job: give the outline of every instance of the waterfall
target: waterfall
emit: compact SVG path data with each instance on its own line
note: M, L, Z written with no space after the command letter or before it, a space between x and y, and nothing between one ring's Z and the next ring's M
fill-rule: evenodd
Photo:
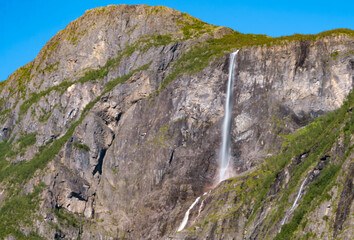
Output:
M230 60L228 81L227 92L225 107L225 113L222 131L222 142L219 171L219 179L218 183L230 177L231 177L229 168L230 154L231 129L232 106L233 96L234 74L236 55L237 57L238 50L230 54ZM181 231L184 229L188 222L190 212L193 208L198 202L202 196L199 196L192 204L186 212L182 222L178 228L177 232ZM204 199L198 211L198 218L203 207ZM211 191L203 193L203 196L207 195Z
M282 227L290 214L295 208L298 201L300 197L304 186L307 179L306 177L305 179L302 183L300 187L299 191L295 200L292 206L288 211L282 221L281 225ZM279 230L280 233L281 229L281 227Z
M192 204L189 208L185 214L185 215L182 222L179 227L177 231L182 231L186 225L188 221L190 211L195 205L199 200L200 199L200 195Z
M206 192L201 196L200 196L194 201L185 214L185 215L182 222L179 227L177 231L182 231L185 227L187 223L189 218L190 210L192 210L195 205L197 204L201 197L202 197L208 194L211 190L207 192ZM199 216L203 206L205 198L204 198L202 202L200 208L199 206L198 214L196 218L196 220Z
M229 167L230 159L230 150L231 128L232 107L233 99L233 91L234 77L235 61L238 51L230 54L229 74L228 79L227 93L225 107L225 112L223 125L222 132L222 142L219 171L219 182L220 182L230 177L230 171Z
M198 211L198 214L195 220L199 218L197 217L199 217L203 207L204 207L204 202L206 198L204 198L203 201L202 201ZM208 195L211 190L209 190L209 191L204 193L203 196L207 195L207 193Z

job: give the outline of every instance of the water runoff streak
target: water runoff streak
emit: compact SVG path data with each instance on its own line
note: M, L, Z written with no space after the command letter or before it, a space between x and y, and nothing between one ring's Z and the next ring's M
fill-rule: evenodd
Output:
M227 93L225 107L225 112L222 131L222 141L220 165L219 174L219 179L218 183L230 177L230 171L229 167L230 163L230 152L231 130L231 120L232 114L233 92L234 78L235 62L238 51L230 54L229 74L228 78Z
M305 178L305 179L302 183L299 190L298 194L292 206L288 211L282 221L281 226L283 226L288 217L293 210L294 210L299 199L303 190L303 188L306 182L307 178ZM279 230L280 233L281 229L281 227Z
M182 222L179 227L177 231L182 231L184 229L188 222L190 212L193 208L198 202L200 200L201 196L199 196L192 204L189 208L185 214L185 215ZM196 220L199 216L203 206L205 198L204 200L203 198L203 200L200 207L199 206L198 214L196 218ZM204 192L203 196L207 195L211 190L207 192Z
M185 215L182 222L179 227L177 231L182 231L186 225L188 221L189 217L190 210L193 209L193 208L198 201L199 201L200 197L200 195L192 204L189 208L185 214Z

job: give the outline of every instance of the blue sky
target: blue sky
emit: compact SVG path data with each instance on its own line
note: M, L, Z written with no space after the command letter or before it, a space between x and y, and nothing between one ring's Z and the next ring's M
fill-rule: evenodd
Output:
M211 24L229 27L243 33L249 33L266 34L272 36L290 35L296 33L311 34L338 28L347 28L354 29L354 1L345 0L329 1L324 0L320 1L315 0L279 1L266 0L261 1L251 0L245 1L231 0L216 1L200 0L167 0L163 1L157 0L132 1L98 0L24 0L0 0L0 81L5 79L19 67L33 60L48 40L69 23L84 14L86 9L113 4L136 4L161 5L168 6L189 14Z

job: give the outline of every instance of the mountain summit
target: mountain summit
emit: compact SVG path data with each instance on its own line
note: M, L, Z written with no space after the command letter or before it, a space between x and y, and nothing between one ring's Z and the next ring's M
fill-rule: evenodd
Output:
M353 183L354 173L353 136L354 30L338 29L314 35L296 35L274 38L265 35L243 34L228 28L211 25L189 15L167 7L140 5L114 5L90 10L55 35L44 47L33 61L15 71L6 81L0 83L0 239L341 239L349 239L353 234ZM218 184L223 121L225 112L226 92L229 77L233 78L233 95L231 99L228 164L232 170L231 177ZM235 59L230 64L230 53L236 51Z

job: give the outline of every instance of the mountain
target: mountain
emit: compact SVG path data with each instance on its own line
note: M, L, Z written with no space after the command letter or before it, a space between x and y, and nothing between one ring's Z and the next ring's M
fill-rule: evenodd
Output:
M8 79L0 84L0 239L350 239L353 234L354 167L353 141L354 30L338 29L314 35L301 35L273 38L265 35L243 34L228 28L210 25L191 16L166 7L141 5L119 5L89 10L52 38L33 61L15 71ZM218 166L231 52L240 49L235 57L231 138L231 161L234 177L217 184ZM180 226L189 208L187 226Z

